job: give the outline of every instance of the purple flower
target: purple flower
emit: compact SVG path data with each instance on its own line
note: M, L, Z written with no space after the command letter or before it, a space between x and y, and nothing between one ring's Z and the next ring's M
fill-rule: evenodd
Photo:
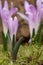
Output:
M1 18L2 18L3 31L5 35L6 36L8 30L8 19L9 19L9 17L10 17L19 10L17 8L12 8L10 9L8 8L8 3L7 0L5 0L5 2L4 2L4 7L3 8L1 8ZM0 5L2 5L0 0ZM0 7L1 7L1 6Z
M24 4L25 9L25 13L26 15L23 14L19 12L16 14L19 14L23 19L27 20L29 26L30 32L30 36L32 37L33 28L34 30L35 28L35 33L36 35L40 24L41 19L40 14L33 5L27 3L29 2L25 1Z
M40 0L36 0L37 9L40 13L42 19L43 16L43 0L38 1Z
M17 36L16 35L18 28L18 20L16 16L14 17L14 21L12 17L9 18L8 23L8 27L11 39L12 40L13 35Z

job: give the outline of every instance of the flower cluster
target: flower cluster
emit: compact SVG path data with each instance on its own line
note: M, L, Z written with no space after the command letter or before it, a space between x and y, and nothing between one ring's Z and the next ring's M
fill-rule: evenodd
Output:
M17 57L18 50L20 46L20 45L22 42L24 38L22 36L16 43L16 36L19 24L18 23L18 18L16 16L13 18L12 19L12 15L16 14L15 13L19 15L25 20L27 20L28 26L29 26L30 34L30 41L32 44L31 40L32 42L34 38L34 42L35 41L39 42L40 41L41 29L40 25L42 17L43 17L43 0L38 1L40 0L36 0L37 9L34 5L28 3L27 1L24 1L25 14L18 12L18 8L14 7L13 6L13 2L11 2L11 8L9 9L7 0L4 1L4 7L2 7L2 1L0 0L0 16L2 20L3 31L2 34L3 43L3 47L6 52L7 48L7 42L8 40L7 35L9 37L11 45L11 54L13 61L15 61Z
M23 14L19 12L17 14L21 16L25 21L26 19L29 26L30 32L30 36L32 39L33 30L33 28L35 32L35 36L37 34L40 24L41 20L43 16L43 0L38 1L40 0L36 0L37 9L34 5L28 3L27 1L24 2L25 14Z
M18 10L15 6L13 9L13 4L12 6L13 2L11 2L11 8L9 9L7 0L5 0L3 9L2 7L2 3L1 0L0 1L0 15L2 20L3 30L3 31L5 35L5 38L9 29L9 31L11 39L14 34L16 35L16 34L18 27L18 20L16 16L15 16L13 20L12 15L18 11Z

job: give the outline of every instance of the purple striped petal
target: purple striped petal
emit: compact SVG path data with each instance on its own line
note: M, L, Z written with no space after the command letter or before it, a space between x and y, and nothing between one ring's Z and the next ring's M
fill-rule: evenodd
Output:
M36 14L36 8L32 5L31 4L29 8L31 13Z
M36 11L35 7L31 4L29 4L26 0L24 3L25 11L27 12L34 13L32 14L36 13Z

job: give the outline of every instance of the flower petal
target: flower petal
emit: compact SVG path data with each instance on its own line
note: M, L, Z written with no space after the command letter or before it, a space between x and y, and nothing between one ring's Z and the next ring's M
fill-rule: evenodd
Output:
M14 34L16 36L17 31L18 27L18 21L17 17L14 17L14 21L11 16L8 21L8 26L11 39L11 41Z
M18 20L16 16L14 18L13 26L15 27L12 27L16 30L14 31L15 37L18 29Z
M8 9L8 4L7 0L5 0L4 4L4 8Z
M31 13L36 14L36 8L32 5L31 4L29 8Z
M37 12L35 23L36 24L35 27L35 34L37 34L40 24L41 20L41 17L39 12Z
M13 22L13 18L11 17L9 17L8 22L8 27L10 35L11 40L11 42L14 34Z
M3 30L5 37L6 37L8 30L8 29L4 23L3 26Z
M24 5L25 11L28 11L29 5L30 4L26 1L25 0Z
M37 0L36 2L37 6L37 10L40 12L41 16L42 19L43 17L43 0L39 0L41 1Z
M24 13L27 14L29 16L35 16L36 14L36 10L34 6L32 5L30 5L28 9L29 10Z
M8 25L7 20L4 13L5 13L2 9L1 13L2 23L3 27L3 31L5 35L5 37L6 37L8 30Z
M5 9L4 8L1 12L2 24L6 24L7 27L8 22L7 21L9 17L9 11Z
M28 17L25 15L19 12L16 13L24 19L24 20L28 20Z
M30 32L30 37L32 38L33 29L35 28L35 25L32 19L29 17L28 22L28 24Z
M9 17L8 22L8 26L10 34L11 35L13 35L12 26L13 21L12 17Z
M13 2L11 0L11 8L13 8Z
M38 1L40 0L36 0L36 4L38 9L40 9L42 4L40 3L43 2L43 0Z
M25 0L24 5L26 12L35 13L36 13L36 8L31 4L30 4L26 1Z
M9 13L10 17L11 16L19 10L16 8L12 8Z

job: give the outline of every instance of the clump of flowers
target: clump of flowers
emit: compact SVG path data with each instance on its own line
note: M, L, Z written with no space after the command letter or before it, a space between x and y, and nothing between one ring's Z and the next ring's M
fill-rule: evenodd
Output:
M26 1L24 2L25 14L23 14L19 12L16 13L21 16L25 21L26 19L30 30L30 38L29 42L33 43L32 42L40 43L41 31L41 20L42 16L43 12L42 14L43 8L43 2L42 4L43 1L41 1L37 0L36 2L37 6L37 10L34 5L30 4Z
M13 20L12 15L17 13L19 15L24 19L27 20L28 26L29 26L30 34L30 38L29 42L34 43L40 43L41 41L41 20L43 16L43 0L39 0L41 1L37 0L36 2L37 6L37 10L34 5L30 4L26 1L24 2L25 14L23 14L19 12L18 13L18 8L14 7L13 6L13 2L11 2L11 8L9 9L7 0L4 1L4 7L2 7L2 1L0 0L0 16L2 20L3 31L2 32L2 33L3 47L4 51L7 51L7 47L8 49L7 44L8 40L9 40L11 48L11 51L12 61L15 61L17 58L17 54L20 46L23 40L23 37L21 37L16 43L16 36L19 24L18 23L18 18L15 16Z
M23 37L21 37L16 43L16 36L18 28L18 20L16 16L15 16L13 20L12 15L16 13L18 10L18 8L14 7L13 8L13 3L11 1L11 8L9 10L8 5L8 4L7 0L5 0L3 9L2 7L2 3L1 0L0 1L0 16L2 20L2 24L3 28L2 34L3 46L4 51L7 51L7 47L8 49L7 44L8 40L10 40L9 43L10 41L11 51L12 61L15 61L17 58L17 54L20 46L23 40Z

